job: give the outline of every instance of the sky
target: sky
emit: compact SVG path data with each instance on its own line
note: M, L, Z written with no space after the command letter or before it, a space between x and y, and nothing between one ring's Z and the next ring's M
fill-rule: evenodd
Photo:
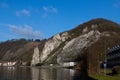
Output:
M78 25L88 21L92 19L99 18L103 18L111 20L120 24L120 0L0 0L0 41L4 41L14 39L24 38L29 39L38 39L49 38L52 36L61 32L69 30L74 28Z

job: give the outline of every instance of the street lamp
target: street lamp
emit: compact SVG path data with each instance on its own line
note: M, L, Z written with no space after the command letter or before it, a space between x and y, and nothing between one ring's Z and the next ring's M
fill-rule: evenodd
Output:
M103 65L104 67L104 75L106 75L106 74L107 62L105 61Z

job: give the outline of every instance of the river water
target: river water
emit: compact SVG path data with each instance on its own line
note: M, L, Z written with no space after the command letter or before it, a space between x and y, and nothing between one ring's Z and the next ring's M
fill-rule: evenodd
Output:
M0 67L0 80L73 80L73 77L75 73L75 70L71 69L60 68L52 67Z

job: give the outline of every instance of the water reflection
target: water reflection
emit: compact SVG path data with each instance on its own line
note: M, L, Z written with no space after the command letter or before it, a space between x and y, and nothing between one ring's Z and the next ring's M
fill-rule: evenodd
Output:
M39 80L39 69L37 68L33 68L31 69L32 73L32 80Z
M72 80L72 77L74 73L74 70L65 69L61 68L31 68L32 72L32 80Z
M41 67L43 68L37 67L31 67L33 68L29 67L0 67L0 80L87 80L84 78L86 74L82 73L79 71L70 69L58 68L44 67L45 68Z
M24 68L10 67L0 67L0 80L31 80L31 79L30 75L31 77L30 73L30 69L28 68L22 67Z
M73 80L89 80L88 77L87 72L85 71L75 70L75 73L73 77Z

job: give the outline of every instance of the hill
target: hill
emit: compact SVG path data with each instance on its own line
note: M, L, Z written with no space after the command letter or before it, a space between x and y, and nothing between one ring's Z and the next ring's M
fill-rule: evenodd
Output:
M104 61L108 50L109 49L119 44L120 44L120 25L119 25L116 23L109 20L104 19L100 18L96 18L98 19L94 19L79 25L75 28L71 30L67 31L57 34L46 40L38 42L32 42L20 40L11 42L4 42L0 44L0 61L3 62L7 61L5 62L13 61L17 63L14 65L23 65L23 63L27 63L25 65L29 64L30 65L42 65L57 64L62 65L66 62L75 61L86 61L84 62L88 64L82 64L87 66L89 70L89 72L96 73L98 73L100 68L100 64Z

